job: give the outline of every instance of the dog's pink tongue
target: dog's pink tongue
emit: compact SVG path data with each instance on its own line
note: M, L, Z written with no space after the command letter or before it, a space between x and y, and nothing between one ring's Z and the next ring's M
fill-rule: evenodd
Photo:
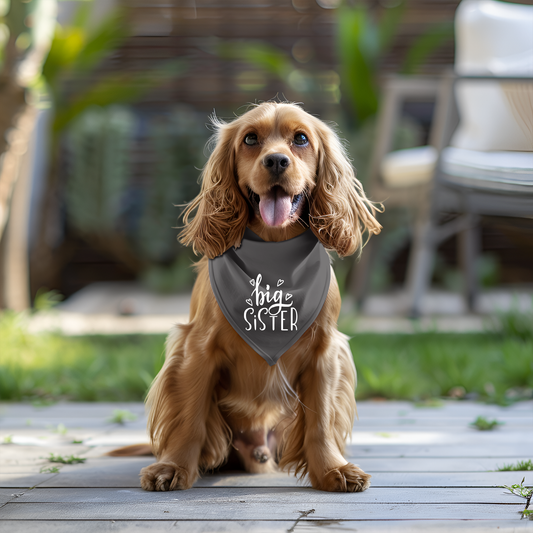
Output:
M259 208L262 219L268 226L281 226L289 217L291 209L291 198L280 186L275 186L267 193L260 196Z

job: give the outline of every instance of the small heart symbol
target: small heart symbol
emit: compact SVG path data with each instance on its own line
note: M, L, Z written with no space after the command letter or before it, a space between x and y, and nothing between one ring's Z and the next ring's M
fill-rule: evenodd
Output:
M247 299L246 302L248 305L253 306L253 303L251 299Z
M281 286L284 282L284 280L280 279L278 279L277 283L277 287Z
M293 295L290 293L286 293L285 297L286 301L292 298Z
M255 281L254 279L250 279L250 284L253 286L255 286Z

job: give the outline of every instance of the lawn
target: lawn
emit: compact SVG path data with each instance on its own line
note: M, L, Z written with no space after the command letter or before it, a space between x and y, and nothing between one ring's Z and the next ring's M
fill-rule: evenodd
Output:
M376 397L428 401L442 397L464 397L503 403L523 398L531 398L533 386L533 335L513 332L504 327L505 333L446 334L440 333L390 334L356 334L350 341L358 373L358 386L356 395L359 399ZM142 401L151 381L163 364L164 335L136 335L67 337L56 333L30 334L25 328L23 315L5 313L0 316L1 357L0 362L0 400L45 402L58 400L89 401Z

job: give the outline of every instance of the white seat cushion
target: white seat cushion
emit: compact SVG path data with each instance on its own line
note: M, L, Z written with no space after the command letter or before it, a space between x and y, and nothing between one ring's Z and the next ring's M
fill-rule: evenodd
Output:
M395 151L386 155L381 164L380 172L384 182L391 187L408 187L430 182L433 176L438 156L437 150L431 146L424 146L415 148Z
M447 147L442 151L441 160L441 168L444 173L456 177L496 183L533 186L533 152L484 152L451 147Z

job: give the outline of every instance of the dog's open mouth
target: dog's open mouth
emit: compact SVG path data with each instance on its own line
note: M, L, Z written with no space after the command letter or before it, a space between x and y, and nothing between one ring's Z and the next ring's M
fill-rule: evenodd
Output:
M288 220L299 214L298 212L304 197L304 191L291 197L281 186L276 185L266 193L259 195L249 189L249 198L256 212L258 212L266 225L274 227L283 225Z

